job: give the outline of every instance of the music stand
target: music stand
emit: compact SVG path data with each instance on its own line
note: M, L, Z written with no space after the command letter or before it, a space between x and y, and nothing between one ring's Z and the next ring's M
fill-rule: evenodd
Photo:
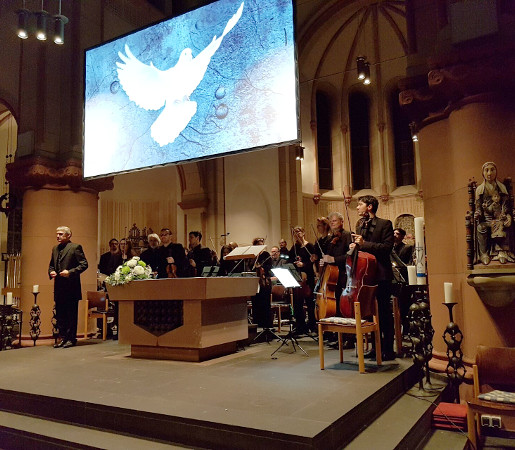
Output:
M243 261L248 261L252 259L256 259L267 247L266 245L253 245L249 246L243 246L237 247L224 257L225 260L240 260L227 276L232 276L232 274L238 265Z
M216 277L218 274L219 270L219 266L213 265L215 266L205 266L201 274L201 277Z
M298 280L298 275L296 269L292 273L291 269L285 268L284 266L281 268L270 269L276 277L283 286L289 290L290 296L291 311L290 324L290 329L287 335L282 338L281 345L270 355L272 356L285 345L288 345L288 341L291 341L294 352L296 352L296 344L302 352L307 356L309 356L307 352L301 347L294 335L293 328L293 319L292 321L293 313L293 293L292 289L295 288L300 287Z

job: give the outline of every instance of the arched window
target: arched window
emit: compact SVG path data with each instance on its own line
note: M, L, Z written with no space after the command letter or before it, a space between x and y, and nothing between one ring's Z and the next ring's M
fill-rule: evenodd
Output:
M331 138L331 106L329 97L324 92L317 92L316 97L317 136L318 171L319 185L320 189L329 190L333 189L332 155Z
M413 143L409 126L409 119L405 113L401 108L399 104L399 90L394 90L391 95L390 100L390 106L392 121L392 127L394 139L395 169L396 167L396 183L397 187L415 184L415 175L414 156Z
M349 95L349 117L350 127L351 149L352 181L354 190L368 189L371 188L370 156L369 119L369 100L367 96L360 92L354 92Z

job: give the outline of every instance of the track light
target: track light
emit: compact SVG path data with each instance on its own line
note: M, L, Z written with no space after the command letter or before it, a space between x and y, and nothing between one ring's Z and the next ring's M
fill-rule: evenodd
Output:
M365 73L366 61L365 57L361 56L358 56L356 60L357 66L358 80L364 80L366 75Z
M30 11L26 9L23 8L16 11L15 11L18 16L18 24L17 35L22 39L27 39L28 37L28 22L30 14Z
M58 14L60 15L53 16L54 20L54 42L59 45L65 44L64 43L64 27L67 22L68 24L68 18L65 16Z
M363 80L363 84L365 85L369 85L371 81L370 80L370 66L368 62L365 63L365 68L364 73L365 71L365 76Z
M295 152L296 160L303 160L304 158L304 147L300 146L296 146L295 148Z
M36 17L37 22L36 35L37 39L43 41L47 39L47 29L46 27L47 23L47 19L49 15L45 10L41 10L34 13Z
M415 122L411 122L409 125L411 133L411 137L413 142L418 142L418 128Z

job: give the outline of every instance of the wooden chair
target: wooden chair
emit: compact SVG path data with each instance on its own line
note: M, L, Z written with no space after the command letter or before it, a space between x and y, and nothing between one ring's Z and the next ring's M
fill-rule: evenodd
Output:
M358 357L359 373L365 373L364 354L364 334L374 332L376 348L376 361L378 366L382 365L379 321L377 300L374 300L374 314L371 322L368 321L362 322L361 306L359 302L354 302L355 318L355 323L350 324L332 323L330 319L334 320L339 318L333 318L323 319L318 322L319 340L320 366L321 370L324 370L324 353L323 332L334 332L338 333L338 338L340 362L343 362L342 334L355 334Z
M109 310L106 291L87 291L87 297L84 301L84 335L87 339L88 329L88 320L91 318L103 318L102 339L106 341L107 331L107 320L108 316L114 316L114 312Z
M515 431L515 405L478 398L482 394L486 394L495 390L511 393L515 393L515 348L499 348L479 346L477 351L476 362L473 366L473 397L468 403L467 418L469 439L474 449L480 448L478 444L481 440L481 415L501 416L500 428L509 432Z

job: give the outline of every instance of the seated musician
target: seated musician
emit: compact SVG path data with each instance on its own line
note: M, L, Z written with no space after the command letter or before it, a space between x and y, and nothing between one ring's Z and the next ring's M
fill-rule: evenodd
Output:
M182 244L172 242L172 231L168 228L163 228L160 233L160 237L162 245L159 249L158 278L177 277L187 277L189 274L189 265L186 256L185 250Z
M209 266L213 265L213 259L211 250L207 247L203 247L201 244L202 234L200 231L191 231L188 238L189 240L189 247L188 258L190 266L190 275L200 277L205 266Z
M293 230L294 245L290 248L289 261L292 260L303 280L302 286L293 290L294 313L296 324L296 334L305 334L309 332L317 333L316 321L314 312L315 304L313 300L313 291L315 283L315 274L311 257L315 252L314 246L305 239L305 232L303 227L296 226ZM304 309L304 303L306 304L308 315L308 322L306 325Z

